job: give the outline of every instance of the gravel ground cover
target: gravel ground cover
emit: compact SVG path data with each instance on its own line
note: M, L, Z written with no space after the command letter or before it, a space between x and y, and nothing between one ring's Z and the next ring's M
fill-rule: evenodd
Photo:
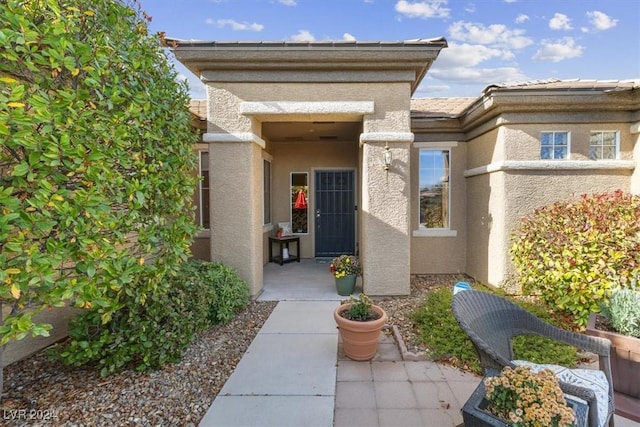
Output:
M150 373L128 371L102 378L96 370L69 367L49 360L42 352L5 368L4 392L0 410L1 425L17 426L196 426L230 375L257 333L275 307L276 302L254 302L228 324L215 327L199 335L187 349L181 362ZM443 286L451 286L463 277L456 275L439 275L435 276L412 276L410 296L380 299L376 302L386 310L389 317L388 323L397 326L409 351L425 354L426 349L416 341L417 335L409 315L422 304L430 290Z

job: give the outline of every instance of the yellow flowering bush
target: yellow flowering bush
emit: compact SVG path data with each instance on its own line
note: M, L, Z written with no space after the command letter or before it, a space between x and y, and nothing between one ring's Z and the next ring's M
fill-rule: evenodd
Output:
M329 268L336 278L340 278L349 275L360 275L362 272L361 264L357 256L351 255L341 255L338 257L334 258Z
M546 369L534 374L529 367L520 366L515 368L505 367L499 376L486 378L484 382L486 393L486 398L489 402L488 411L494 415L510 423L515 427L561 427L574 426L575 416L571 408L567 406L565 398L554 373L550 370Z

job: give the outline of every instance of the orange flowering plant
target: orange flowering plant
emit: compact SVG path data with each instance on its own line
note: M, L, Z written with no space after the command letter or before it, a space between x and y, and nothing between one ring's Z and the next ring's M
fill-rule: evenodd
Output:
M515 368L505 367L499 376L489 377L484 380L486 392L486 398L489 402L488 411L516 427L563 427L574 426L575 418L573 410L568 406L555 374L550 370L546 369L534 374L529 367L519 366Z
M329 268L336 278L340 278L349 275L360 275L362 272L361 264L357 256L351 255L341 255L338 257L334 258Z

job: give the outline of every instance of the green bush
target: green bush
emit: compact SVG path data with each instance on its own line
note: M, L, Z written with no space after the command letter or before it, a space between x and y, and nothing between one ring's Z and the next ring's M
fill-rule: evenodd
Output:
M213 263L198 261L194 261L188 264L188 270L189 274L193 274L201 280L212 285L214 289L215 298L211 304L209 310L208 318L211 323L225 323L231 320L235 314L245 308L249 300L249 289L247 284L238 275L236 270L221 263Z
M453 362L457 365L481 375L482 370L472 343L465 333L459 326L453 314L451 307L453 295L450 288L446 287L434 291L429 294L423 306L413 313L411 318L416 323L421 341L429 348L433 357L439 359L446 359ZM531 361L535 363L551 363L571 367L577 363L577 353L575 348L545 338L534 336L520 336L513 340L514 357ZM557 321L542 307L530 303L515 301L519 305L546 321L558 325Z
M619 283L624 287L630 283L630 278L640 270L640 197L617 191L615 192L581 196L578 200L563 201L537 209L529 216L524 218L512 237L511 255L518 274L518 281L524 292L539 294L549 305L573 315L578 326L584 326L590 313L600 311L599 306L608 300L611 289Z
M183 350L191 343L196 333L206 329L213 323L230 320L236 312L245 307L248 301L248 288L245 282L239 279L233 270L221 264L198 262L183 263L178 273L168 278L169 282L166 293L158 293L149 297L143 305L125 300L125 307L114 314L109 322L104 324L99 310L88 311L71 321L69 335L71 340L61 348L55 349L51 354L66 363L76 366L97 362L103 376L131 366L140 371L159 368L168 363L176 362L181 358Z

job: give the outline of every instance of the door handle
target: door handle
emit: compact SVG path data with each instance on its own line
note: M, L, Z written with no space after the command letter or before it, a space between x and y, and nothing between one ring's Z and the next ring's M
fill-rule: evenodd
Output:
M319 209L317 209L316 212L316 218L320 218L321 214Z

